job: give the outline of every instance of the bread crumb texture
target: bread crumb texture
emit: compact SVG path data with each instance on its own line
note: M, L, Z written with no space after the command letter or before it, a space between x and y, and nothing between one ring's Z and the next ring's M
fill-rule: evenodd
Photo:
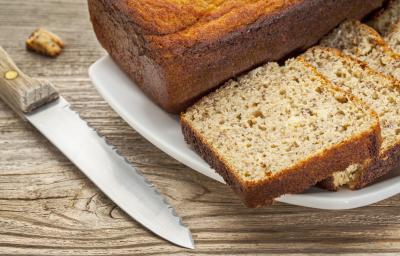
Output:
M322 40L319 45L323 46L335 48L342 50L344 53L354 57L368 64L372 68L382 73L393 77L400 80L400 56L394 52L392 50L384 40L375 30L368 26L357 21L345 21L336 29Z
M332 49L315 48L308 51L304 56L312 65L316 67L318 71L339 87L356 96L371 106L378 114L380 121L383 140L381 150L385 151L391 148L395 144L400 141L400 91L399 82L383 75L358 62L343 55L339 52Z
M400 0L390 0L385 8L378 12L367 24L374 28L376 30L383 36L390 47L398 54L400 53Z
M317 47L309 50L302 56L323 75L342 89L356 96L365 102L375 110L379 117L383 142L380 151L380 158L385 158L389 152L395 149L400 145L400 108L398 107L400 103L400 87L398 81L382 74L371 69L365 64L357 61L335 49ZM336 173L334 176L334 181L337 186L346 184L350 184L358 179L368 166L361 164L356 166L352 166L343 173Z
M377 31L383 36L385 37L389 35L393 30L393 26L399 21L400 15L400 0L391 0L387 1L387 6L386 6L377 13L367 24L373 28Z
M298 162L321 152L343 141L360 132L370 129L376 120L365 107L350 100L348 95L339 90L332 90L323 79L306 69L301 61L293 60L282 67L275 63L270 63L254 70L236 80L229 81L224 87L205 97L183 114L183 118L189 121L193 129L213 147L214 152L224 160L243 181L254 181L267 179L293 166Z

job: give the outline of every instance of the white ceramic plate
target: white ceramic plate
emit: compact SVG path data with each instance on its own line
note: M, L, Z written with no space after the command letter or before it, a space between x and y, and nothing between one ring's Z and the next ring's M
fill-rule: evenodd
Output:
M132 127L139 133L153 144L172 157L195 170L213 179L223 183L223 179L205 162L185 143L180 127L178 116L169 114L165 112L147 98L139 88L118 67L108 55L99 60L90 67L89 74L98 91L116 112ZM377 183L361 190L355 191L343 189L338 192L329 192L313 188L302 194L290 195L281 196L277 201L295 205L310 207L314 208L335 210L340 209L350 209L364 206L375 203L397 194L400 193L400 175L393 175Z

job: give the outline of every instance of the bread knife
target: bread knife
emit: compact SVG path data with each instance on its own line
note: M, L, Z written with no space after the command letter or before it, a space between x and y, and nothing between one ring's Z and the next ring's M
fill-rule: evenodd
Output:
M103 192L126 213L154 233L163 238L179 246L194 249L194 244L190 231L183 223L174 210L147 180L121 156L117 152L114 147L110 145L75 112L70 108L70 104L62 97L58 93L50 82L33 79L24 74L14 63L7 53L0 46L0 98L6 103L19 115L24 119L28 121L50 141L94 183Z

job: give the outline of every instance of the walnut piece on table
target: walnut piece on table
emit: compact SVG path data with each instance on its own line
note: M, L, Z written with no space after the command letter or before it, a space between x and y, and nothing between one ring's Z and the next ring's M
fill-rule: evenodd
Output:
M44 55L52 57L56 57L60 55L62 51L62 50L65 46L64 42L58 36L53 33L42 28L39 28L31 34L31 36L27 39L26 44L27 49L37 52Z

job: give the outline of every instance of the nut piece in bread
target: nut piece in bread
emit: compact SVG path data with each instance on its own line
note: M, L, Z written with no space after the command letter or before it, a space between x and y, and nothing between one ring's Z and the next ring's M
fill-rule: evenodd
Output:
M50 57L55 57L60 55L62 51L62 50L65 46L64 42L58 36L53 33L42 28L39 28L31 34L31 36L27 39L26 44L27 49L31 50Z

